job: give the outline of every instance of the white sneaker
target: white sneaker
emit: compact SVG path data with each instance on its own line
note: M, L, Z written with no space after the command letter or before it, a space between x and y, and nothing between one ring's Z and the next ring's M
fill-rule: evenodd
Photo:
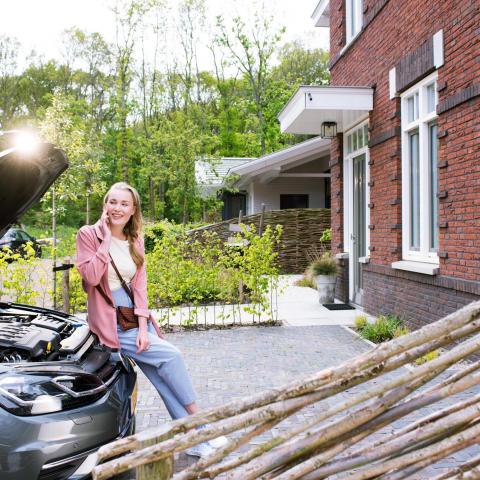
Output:
M207 443L214 448L217 449L221 448L225 446L229 443L229 441L226 436L221 436L216 438L208 440L208 442Z
M203 442L201 443L193 446L184 451L187 455L199 457L203 458L208 456L214 453L215 449L213 446L209 445L209 442Z
M206 443L207 443L212 447L215 449L218 449L223 447L229 443L229 441L226 436L221 436L216 438L208 440ZM202 430L208 427L210 425L208 424L207 424L196 427L197 430Z

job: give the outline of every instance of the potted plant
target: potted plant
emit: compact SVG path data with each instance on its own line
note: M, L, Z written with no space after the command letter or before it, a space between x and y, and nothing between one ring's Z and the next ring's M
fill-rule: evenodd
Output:
M315 278L316 283L319 294L319 301L321 304L334 303L335 287L336 282L337 264L330 252L326 252L311 263L309 268L312 276Z

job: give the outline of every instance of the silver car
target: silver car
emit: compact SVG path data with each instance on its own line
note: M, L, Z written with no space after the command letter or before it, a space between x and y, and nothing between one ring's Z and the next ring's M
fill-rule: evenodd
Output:
M134 433L136 395L136 375L132 362L119 354L100 345L84 320L58 311L13 303L0 303L0 480L51 480L87 478L96 461L95 453L100 445ZM53 182L68 166L65 153L49 144L39 144L33 153L27 153L18 148L6 146L7 135L0 135L0 237L23 212L43 195Z

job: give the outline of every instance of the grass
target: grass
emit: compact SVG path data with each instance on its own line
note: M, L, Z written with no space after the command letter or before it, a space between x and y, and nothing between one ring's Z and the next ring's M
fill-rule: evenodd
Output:
M303 277L297 280L294 284L295 286L304 287L308 287L314 289L316 289L316 285L315 280L308 276L303 276Z
M379 343L390 340L407 332L401 319L395 315L381 315L376 318L374 322L368 322L367 317L362 315L355 319L355 325L359 334L364 338L375 343Z
M380 343L410 333L409 327L405 326L402 319L395 315L381 315L374 320L374 322L369 322L366 315L358 315L354 321L355 328L362 337L374 343ZM414 360L414 365L421 365L438 357L440 354L439 350L434 350Z

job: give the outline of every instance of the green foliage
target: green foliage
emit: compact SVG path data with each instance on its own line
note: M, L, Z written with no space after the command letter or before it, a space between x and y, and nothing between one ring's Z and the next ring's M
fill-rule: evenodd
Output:
M357 315L354 320L354 324L356 329L358 330L362 330L366 325L368 323L368 319L366 315Z
M313 276L322 275L335 275L337 271L337 264L335 260L332 256L330 252L324 252L321 257L315 260L310 264L309 269Z
M57 244L56 253L57 259L63 260L66 257L73 258L75 252L76 236L78 229L74 227L70 227L63 224L57 229ZM52 233L48 228L38 227L32 224L28 224L24 229L38 240L49 238L50 240L47 245L42 248L42 258L53 258Z
M207 304L212 302L227 303L249 303L244 309L248 312L257 314L267 311L270 305L268 295L271 285L278 279L277 255L275 248L280 240L281 228L274 229L267 228L262 236L256 235L252 228L251 232L245 231L238 235L239 246L233 247L223 244L216 234L205 232L201 237L194 239L185 233L165 234L155 240L153 251L147 254L149 295L150 305L157 307Z
M161 220L163 221L152 224L148 224L144 227L144 231L145 251L149 253L153 251L155 244L157 240L161 240L164 236L168 235L174 237L185 234L188 229L192 228L191 225L187 225L177 224L168 220Z
M332 238L332 229L330 228L324 230L320 238L320 242L330 242Z
M439 350L434 350L416 359L415 362L416 365L421 365L427 362L435 359L439 357L440 353Z
M198 71L197 46L199 33L206 31L204 0L182 0L176 3L179 15L172 15L166 2L159 0L123 0L115 3L117 41L111 45L99 33L88 33L76 28L69 29L62 35L63 57L61 61L44 58L40 52L27 57L16 39L0 35L0 124L2 129L28 126L37 128L43 138L54 143L66 151L71 167L56 181L57 223L77 228L86 223L92 224L101 214L101 200L107 186L119 180L128 180L139 190L146 217L153 222L167 218L178 223L212 219L222 209L219 201L201 198L195 175L196 158L254 157L303 141L302 137L280 133L277 115L300 84L324 84L329 81L326 54L318 50L309 50L298 42L283 44L284 28L262 10L242 13L242 17L222 20L212 30L209 42L215 64L211 71ZM42 202L27 214L28 221L44 228L51 224L52 205L51 190ZM170 48L164 43L170 36L166 19L174 19L173 28L181 44L173 63L160 56ZM142 48L149 43L153 48Z
M74 313L86 311L87 301L87 297L86 293L83 289L82 284L82 280L80 274L75 267L70 270L70 276L69 280L70 284L70 313Z
M409 328L403 323L402 319L395 315L381 315L375 319L373 323L368 322L366 315L360 315L355 318L355 327L357 331L362 337L375 343L379 343L393 339L410 333ZM438 357L440 354L439 350L434 350L414 360L415 365L421 365Z
M42 274L42 261L34 257L36 252L29 241L24 248L22 255L7 248L0 249L0 296L2 300L33 305L40 301L45 305L46 297L52 293L47 287L47 277Z
M390 340L396 336L400 332L399 328L403 327L403 321L398 317L394 315L379 315L373 323L367 322L359 329L358 333L363 337L375 343L379 343Z
M305 274L293 284L296 286L303 287L310 287L308 288L316 289L316 284L314 280L311 276Z

